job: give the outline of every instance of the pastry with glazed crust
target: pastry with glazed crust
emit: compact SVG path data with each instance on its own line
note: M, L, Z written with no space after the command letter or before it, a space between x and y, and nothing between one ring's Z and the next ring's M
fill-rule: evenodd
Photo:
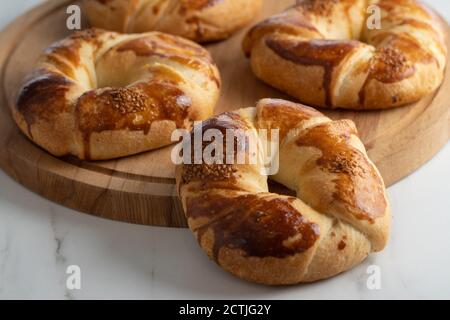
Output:
M128 33L133 33L153 31L161 31L185 37L197 42L205 42L226 39L253 19L261 8L262 0L84 0L84 11L87 15L92 26L109 30Z
M248 159L250 142L256 143L259 160L266 151L260 142L259 129L279 129L280 144L278 149L280 170L270 178L297 192L297 197L291 197L269 192L267 176L262 175L262 161L218 164L184 164L177 167L177 185L188 224L204 251L225 270L245 280L271 285L283 285L315 281L336 275L358 265L372 252L382 251L388 241L391 219L389 205L383 180L375 166L368 157L353 122L346 120L333 121L314 109L287 101L266 99L260 101L255 108L242 109L235 112L219 115L195 127L193 135L198 137L212 129L224 133L228 130L245 132L247 144L230 148L224 145L223 150L235 150L237 158L241 152ZM209 146L204 143L202 151Z
M220 93L220 80L219 73L209 53L197 44L182 38L158 32L127 35L91 29L76 33L54 44L45 50L35 68L25 80L12 111L14 119L20 128L29 138L55 156L74 155L81 159L102 160L126 156L154 149L171 144L171 136L174 129L181 128L190 129L193 121L206 119L211 116Z
M447 57L445 34L440 18L424 5L414 0L301 0L297 5L257 25L247 34L243 45L245 53L250 57L252 68L258 78L309 105L331 108L342 108L359 110L392 108L415 102L436 90L443 80ZM368 8L379 10L381 21L381 30L368 23Z

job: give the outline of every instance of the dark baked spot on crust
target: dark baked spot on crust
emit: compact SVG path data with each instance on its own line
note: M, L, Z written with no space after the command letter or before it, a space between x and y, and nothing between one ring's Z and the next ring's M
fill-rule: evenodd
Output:
M31 126L39 120L51 122L54 117L61 113L69 111L69 106L66 100L66 94L74 84L64 76L41 69L33 71L28 82L27 81L21 89L16 104L17 111L22 114L27 124L29 137L32 137L31 130Z
M344 236L342 240L339 242L338 246L338 250L342 251L343 250L346 248L347 244L345 240L346 240L346 236Z
M331 90L331 85L333 77L334 68L341 64L347 58L359 47L361 46L361 42L350 40L346 41L338 40L318 40L302 41L295 39L286 38L268 37L265 44L278 55L282 58L297 64L308 66L318 66L323 67L324 71L322 87L323 85L326 106L333 106Z
M107 4L113 1L114 0L97 0L95 1L99 2L103 4Z
M243 46L244 51L247 56L251 56L251 51L256 43L264 37L273 33L281 33L295 36L301 34L306 30L310 33L318 38L323 38L323 36L313 24L305 13L299 10L290 11L289 14L283 13L273 16L251 28L245 38Z
M182 15L186 14L186 11L193 10L203 10L214 5L219 3L223 1L224 0L179 0L180 2L180 14Z
M120 130L141 131L146 135L149 133L153 122L166 120L174 122L177 128L185 128L192 102L178 87L167 83L160 83L156 81L138 84L132 87L124 88L109 88L90 91L81 96L77 101L76 110L76 115L79 128L84 137L86 157L89 158L89 149L91 134L99 132Z
M200 201L193 199L188 202L187 212L189 216L194 215L198 217L201 213L208 216L212 214L220 214L224 210L227 214L209 225L202 227L199 231L199 243L206 230L212 229L214 233L213 257L219 264L219 255L222 248L242 250L246 257L267 257L284 258L304 252L313 247L320 235L319 226L307 220L293 205L295 198L282 198L267 194L250 194L233 198L216 196Z
M213 221L218 217L222 217L232 212L235 209L229 206L229 201L225 201L226 197L222 195L218 195L210 193L204 193L194 196L188 197L186 200L186 216L188 219L207 218Z

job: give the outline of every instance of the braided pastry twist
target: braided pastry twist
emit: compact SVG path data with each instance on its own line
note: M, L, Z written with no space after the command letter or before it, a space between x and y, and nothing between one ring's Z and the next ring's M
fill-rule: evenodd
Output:
M19 93L17 102L12 111L14 119L23 132L36 143L54 155L59 156L71 154L83 159L100 160L126 156L171 144L171 132L177 128L190 128L194 120L202 120L211 116L219 96L220 84L219 73L209 53L197 44L181 38L157 32L142 34L125 35L92 29L77 33L50 46L44 53L34 70L27 78Z
M198 42L204 42L225 39L251 21L258 12L263 0L84 0L85 11L92 25L101 28L114 31L131 33L135 32L160 31L182 36Z
M414 0L300 0L297 5L255 26L247 35L243 44L245 53L250 56L253 71L262 80L307 104L328 108L371 109L392 108L415 102L438 88L443 79L447 56L444 33L440 19L428 8ZM367 7L377 5L381 16L381 29L369 28L367 24Z
M286 101L265 99L259 102L256 107L219 115L194 128L193 136L199 132L205 133L210 129L216 129L222 132L239 129L246 130L248 141L259 142L258 129L279 129L280 141L279 150L280 170L272 179L296 191L298 198L286 196L269 192L266 176L261 175L261 160L255 164L188 164L177 166L177 185L189 226L208 255L227 271L246 280L272 285L280 285L314 281L330 277L349 269L364 260L370 252L382 250L388 241L390 225L390 211L383 181L378 171L367 155L353 122L347 120L333 121L314 109ZM235 148L238 153L243 152L248 155L250 149L246 147ZM265 150L258 148L259 158Z

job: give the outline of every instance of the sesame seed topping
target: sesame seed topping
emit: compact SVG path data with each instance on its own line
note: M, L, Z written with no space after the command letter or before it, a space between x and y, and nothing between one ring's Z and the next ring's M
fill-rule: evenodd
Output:
M233 165L223 164L216 164L212 165L204 164L194 164L192 165L186 165L184 166L182 179L184 184L190 183L191 181L200 180L205 181L203 180L217 181L230 179L236 172L236 170Z
M119 89L114 89L109 92L108 99L105 103L112 106L117 111L122 114L126 114L142 112L147 109L147 96L138 90L130 88L117 88Z

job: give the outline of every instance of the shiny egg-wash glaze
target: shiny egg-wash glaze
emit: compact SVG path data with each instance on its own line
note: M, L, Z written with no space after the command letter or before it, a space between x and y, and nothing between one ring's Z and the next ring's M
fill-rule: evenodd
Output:
M295 6L256 25L247 35L243 44L245 53L250 57L253 71L262 80L307 104L326 108L373 109L393 108L417 101L426 95L436 90L443 81L447 52L444 39L444 31L439 17L425 6L414 0L302 0ZM367 8L372 5L377 5L381 13L381 29L369 29L366 22L368 18Z
M197 44L181 38L157 32L142 34L126 35L93 29L77 33L53 45L46 50L35 68L27 78L19 93L13 116L22 131L37 144L56 156L71 154L83 159L100 160L126 156L171 144L171 132L177 128L190 128L193 121L205 119L211 116L220 93L220 80L219 73L208 52Z
M84 0L84 10L93 26L115 31L132 33L137 32L160 31L185 37L197 42L205 42L226 39L253 19L261 8L262 0Z
M208 256L229 272L246 280L271 285L280 285L315 281L333 276L345 271L362 262L370 252L382 251L388 241L391 220L384 182L375 166L369 159L353 122L347 120L333 121L314 109L282 100L265 99L260 101L255 108L243 109L217 116L194 128L194 133L214 129L224 132L238 129L245 130L247 143L257 143L259 158L266 154L259 143L258 129L279 129L280 137L279 154L281 170L271 179L297 192L297 197L290 197L269 192L267 177L261 174L263 165L260 160L257 164L195 164L178 166L176 173L178 190L189 226ZM248 158L249 148L235 146L235 156Z

